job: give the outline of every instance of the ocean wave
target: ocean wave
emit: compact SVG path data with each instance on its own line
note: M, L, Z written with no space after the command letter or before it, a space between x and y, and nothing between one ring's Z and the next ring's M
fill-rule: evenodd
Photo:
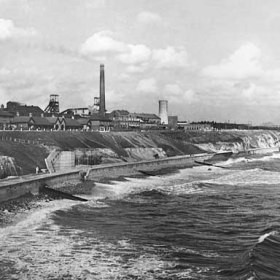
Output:
M259 237L258 242L258 243L262 243L264 240L270 236L274 236L279 234L279 232L275 230L276 231L272 231L264 234Z
M278 230L273 230L261 235L258 239L244 254L240 260L233 264L231 268L222 270L220 271L221 275L225 276L229 279L236 279L253 280L268 279L275 280L279 279L280 271L279 263L280 253L280 238Z
M229 173L210 180L205 180L205 182L216 184L233 185L237 186L256 185L275 185L279 184L280 180L280 172L276 172L268 171L258 168L254 168L256 169L243 170L239 170L232 173Z

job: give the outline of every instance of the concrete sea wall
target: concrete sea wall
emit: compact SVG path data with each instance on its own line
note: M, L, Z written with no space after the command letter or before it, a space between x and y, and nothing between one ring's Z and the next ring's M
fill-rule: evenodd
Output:
M86 171L89 179L94 180L102 177L106 177L110 178L124 175L125 176L139 173L139 170L145 171L155 170L171 166L193 166L195 160L203 161L211 158L214 154L197 154L195 155L179 156L140 162L111 164L91 167L86 167L78 169L50 174L28 175L11 179L2 180L0 183L0 202L17 198L25 194L30 193L35 195L39 194L40 186L46 184L51 187L59 188L59 186L65 186L67 182L71 182L79 180L81 170Z
M15 177L14 179L5 179L0 181L0 202L17 198L25 194L30 193L35 195L39 194L39 190L42 185L47 184L48 186L58 188L63 186L67 186L67 182L71 183L75 182L79 182L81 170L87 172L87 178L91 180L95 180L103 177L112 178L119 176L126 176L135 174L139 174L139 171L150 171L172 166L178 166L191 167L194 165L194 161L203 161L211 159L211 158L220 157L220 160L225 160L233 153L228 151L219 154L207 153L191 155L178 156L138 162L126 163L120 163L92 166L86 166L66 171L57 172L49 174L27 175L19 177ZM279 147L274 147L272 148L263 148L253 149L238 153L237 155L242 156L250 154L266 154L275 152L279 152Z

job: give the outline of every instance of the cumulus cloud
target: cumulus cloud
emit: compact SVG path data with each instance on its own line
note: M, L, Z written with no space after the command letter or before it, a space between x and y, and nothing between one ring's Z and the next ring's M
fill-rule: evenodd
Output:
M170 46L166 47L168 48L163 49L159 49L153 50L152 58L155 62L157 68L167 68L182 67L190 66L189 57L184 47L177 48Z
M142 24L144 24L159 23L163 20L162 19L158 14L146 11L142 12L137 15L137 21Z
M82 45L80 49L80 52L84 55L99 55L103 53L117 53L124 52L127 48L125 44L122 42L114 39L113 36L114 36L113 32L109 31L102 31L94 34L85 41Z
M155 79L153 78L149 78L151 79L146 79L140 80L138 84L136 89L138 92L149 93L156 93L158 90L157 83Z
M149 60L151 56L151 50L146 46L141 44L137 45L130 45L130 43L127 47L127 51L126 52L119 55L118 57L119 61L120 61L126 64L136 64L145 62Z
M186 67L191 65L187 52L184 47L177 47L169 46L164 49L151 49L147 46L143 44L132 44L123 42L114 38L114 33L110 31L102 31L92 35L81 45L80 52L82 56L90 57L96 60L100 59L105 60L108 55L112 56L118 61L127 65L126 71L129 73L140 73L144 71L149 67L154 67L158 69L165 69Z
M176 84L166 84L164 88L164 92L166 97L169 101L170 103L177 104L190 104L195 102L199 100L198 99L196 92L192 89L190 89L184 90L180 85Z
M126 69L126 72L131 73L141 73L145 71L147 69L149 60L150 60L151 55L151 51L147 46L143 45L134 45L128 44L127 46L127 50L117 56L117 60L118 60L123 63L128 65Z
M206 67L202 70L202 74L209 77L213 78L226 79L243 79L251 77L256 77L260 76L263 72L262 67L260 62L261 56L261 51L258 47L251 43L247 43L243 45L226 59L224 59L217 65L211 65Z
M14 22L12 20L6 19L1 19L0 17L0 40L5 40L13 38L23 37L34 36L36 33L35 29L31 28L22 28L15 26Z

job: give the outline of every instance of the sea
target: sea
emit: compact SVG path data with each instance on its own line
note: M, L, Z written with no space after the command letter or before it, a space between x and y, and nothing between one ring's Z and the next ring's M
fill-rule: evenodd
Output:
M126 177L121 180L115 180L105 183L94 183L88 195L79 195L89 200L85 202L62 200L38 202L40 207L35 208L24 214L16 223L0 228L0 279L19 279L23 280L44 279L60 280L123 279L163 280L202 279L212 280L233 279L249 280L260 279L280 279L280 153L261 157L230 159L215 166L198 166L160 175L137 178Z

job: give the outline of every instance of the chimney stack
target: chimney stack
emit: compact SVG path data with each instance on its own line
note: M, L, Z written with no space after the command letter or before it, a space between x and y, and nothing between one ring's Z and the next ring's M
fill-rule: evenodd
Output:
M105 116L106 111L105 106L105 81L104 68L104 64L101 64L100 67L100 93L99 108L99 112L100 116Z

